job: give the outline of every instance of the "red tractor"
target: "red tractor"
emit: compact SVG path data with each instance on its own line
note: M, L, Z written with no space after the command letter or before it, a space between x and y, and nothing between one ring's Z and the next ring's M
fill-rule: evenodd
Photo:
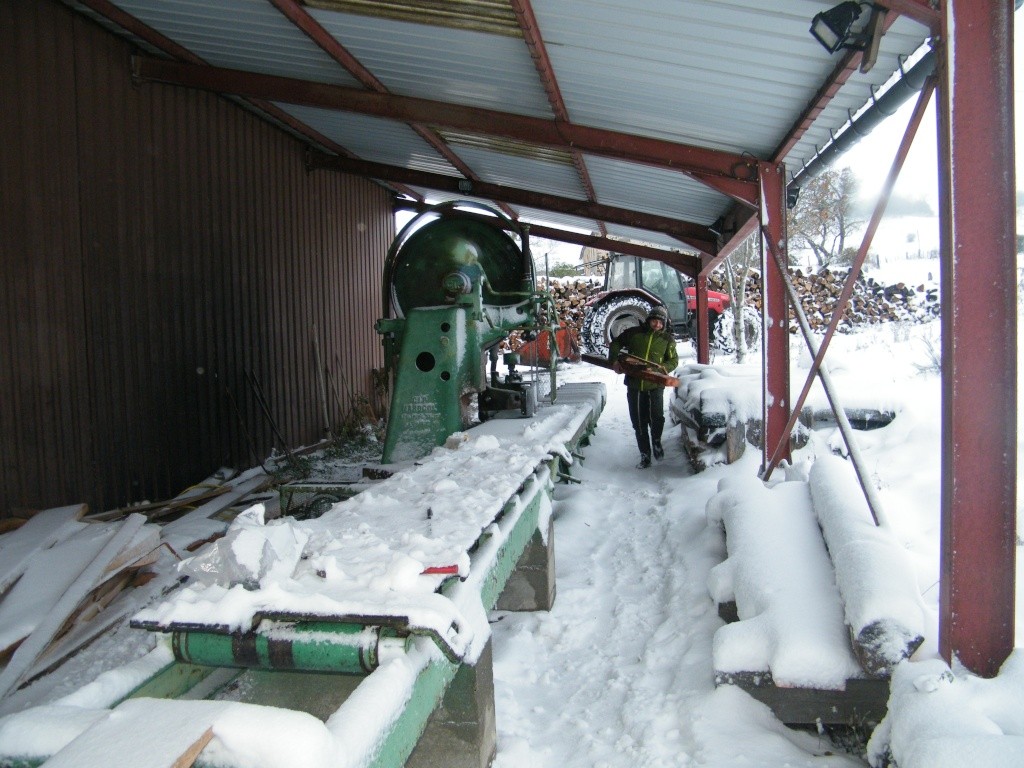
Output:
M696 289L685 276L676 270L658 261L613 253L608 261L605 277L604 290L587 300L585 317L581 330L581 340L583 351L589 354L607 356L609 341L629 327L642 324L653 306L663 305L667 308L673 333L680 338L692 338L695 325ZM724 313L732 301L726 293L708 291L709 325L712 343L722 335L719 328L723 314L731 318L731 313Z

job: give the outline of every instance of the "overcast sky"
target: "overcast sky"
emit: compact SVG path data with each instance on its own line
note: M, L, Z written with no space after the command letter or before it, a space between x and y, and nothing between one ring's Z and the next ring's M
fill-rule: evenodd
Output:
M938 199L937 190L937 173L936 123L933 98L894 191L894 195L887 212L887 217L894 218L900 214L920 213L923 201L931 210L931 215L936 216ZM857 173L861 183L861 194L869 213L882 186L916 101L912 97L897 114L883 123L868 137L857 144L838 161L838 166L849 166ZM1014 66L1015 135L1016 152L1015 163L1018 190L1024 189L1024 112L1024 11L1017 11L1015 17Z

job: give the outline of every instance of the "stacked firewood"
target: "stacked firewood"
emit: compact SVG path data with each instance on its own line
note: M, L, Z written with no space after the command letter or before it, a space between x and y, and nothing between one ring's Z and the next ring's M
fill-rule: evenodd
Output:
M939 316L938 288L935 284L908 285L902 282L885 286L872 278L861 275L856 282L853 294L838 327L843 332L858 326L888 322L924 322ZM823 330L828 324L843 290L847 272L828 270L806 274L797 268L790 274L810 326L815 330ZM599 277L538 279L538 288L550 290L555 303L558 320L578 336L585 319L585 306L587 299L603 289ZM753 273L748 276L745 288L745 302L759 311L762 305L760 274ZM728 293L723 272L719 270L709 276L708 285L710 290ZM524 342L516 331L501 350L516 349ZM791 308L791 329L793 333L799 332L794 313Z
M538 280L538 289L550 291L554 301L559 322L578 334L583 324L585 316L585 305L588 298L603 289L599 279L581 277L577 278L551 278L547 281L543 277Z
M839 325L839 330L849 330L856 326L889 322L926 322L939 314L938 287L930 285L909 286L902 282L888 286L862 275L857 279L852 296L845 309ZM826 269L816 273L805 274L800 270L791 270L791 278L811 328L820 331L827 326L843 291L847 274ZM760 275L750 275L746 285L746 303L760 310L762 304ZM717 272L709 280L709 289L724 291L723 278ZM790 326L796 333L797 327L795 323ZM791 319L795 317L795 312L791 311Z
M539 277L537 283L538 290L550 292L554 301L558 324L565 326L578 338L585 318L585 304L589 297L602 290L602 277L555 277L548 279ZM521 333L516 331L501 346L502 351L518 349L523 342Z

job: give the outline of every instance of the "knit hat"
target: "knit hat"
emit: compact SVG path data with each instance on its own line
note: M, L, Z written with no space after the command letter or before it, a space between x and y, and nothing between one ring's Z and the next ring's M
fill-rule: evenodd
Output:
M667 325L669 317L667 310L664 306L656 306L651 310L646 318L648 322L655 319L661 320L663 324Z

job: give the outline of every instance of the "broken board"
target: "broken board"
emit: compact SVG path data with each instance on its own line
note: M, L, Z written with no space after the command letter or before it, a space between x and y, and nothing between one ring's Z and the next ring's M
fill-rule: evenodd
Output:
M19 528L0 537L0 594L4 593L21 575L38 552L49 547L76 532L82 525L79 521L87 511L85 503L45 510L36 514Z
M77 607L103 578L106 569L118 556L121 551L133 542L146 521L145 516L133 514L124 521L94 557L84 568L35 629L19 646L0 675L0 698L16 687L37 659L42 654Z

